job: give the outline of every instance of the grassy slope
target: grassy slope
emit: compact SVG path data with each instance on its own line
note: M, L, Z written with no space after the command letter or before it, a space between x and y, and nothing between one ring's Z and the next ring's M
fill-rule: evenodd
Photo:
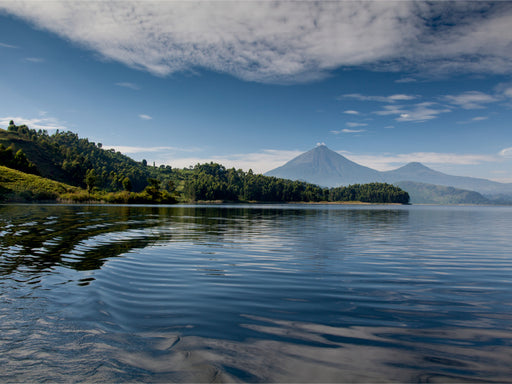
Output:
M5 130L0 128L0 141L6 148L13 144L16 149L22 149L30 161L36 164L37 167L41 174L53 180L64 180L67 176L58 165L56 165L50 155L42 148L34 142L21 137L16 133Z
M71 193L78 192L80 188L75 187L38 176L28 174L2 166L0 166L0 199L11 201L51 200L55 200L61 195L65 193Z

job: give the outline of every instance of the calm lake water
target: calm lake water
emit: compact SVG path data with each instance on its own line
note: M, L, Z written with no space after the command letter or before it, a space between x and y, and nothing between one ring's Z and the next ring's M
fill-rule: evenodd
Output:
M512 382L512 207L342 206L285 205L257 206L116 206L0 205L0 382L84 381L89 382L429 382Z

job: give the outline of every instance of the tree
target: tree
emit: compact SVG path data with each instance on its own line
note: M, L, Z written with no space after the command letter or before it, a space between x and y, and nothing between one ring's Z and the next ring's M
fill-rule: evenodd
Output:
M86 171L85 180L84 180L87 186L88 191L91 192L94 187L95 186L97 181L97 177L96 173L94 169L90 169Z
M132 189L132 184L130 178L126 177L125 177L122 182L123 187L125 190L130 192Z

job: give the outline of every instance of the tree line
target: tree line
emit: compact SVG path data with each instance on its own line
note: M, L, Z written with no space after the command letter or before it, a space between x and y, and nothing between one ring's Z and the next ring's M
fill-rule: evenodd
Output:
M222 201L267 202L327 202L358 201L376 203L409 203L409 195L398 187L383 183L375 183L334 188L323 188L317 185L302 181L282 179L233 168L227 169L222 165L215 163L198 164L193 167L178 169L162 165L158 167L148 165L146 160L138 162L112 149L103 149L101 143L94 143L71 132L59 132L49 135L47 131L30 129L26 125L16 126L12 120L7 129L8 138L12 144L7 148L0 144L0 164L26 172L37 174L50 179L62 182L85 189L87 194L82 193L79 199L86 201L87 196L96 191L111 193L109 201L130 202Z
M227 169L221 165L212 162L208 164L198 164L190 170L173 170L176 176L174 182L181 182L183 195L186 199L195 201L202 200L252 201L265 202L344 202L357 201L373 203L395 203L406 204L410 201L408 193L393 185L385 183L355 184L346 187L328 188L323 188L317 185L301 181L295 181L257 174L251 171L245 172L241 170Z

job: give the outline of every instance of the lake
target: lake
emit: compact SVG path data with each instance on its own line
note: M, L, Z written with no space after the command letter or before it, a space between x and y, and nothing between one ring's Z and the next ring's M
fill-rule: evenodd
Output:
M512 207L297 205L134 206L80 205L0 205L0 382L84 381L98 382L512 382Z

